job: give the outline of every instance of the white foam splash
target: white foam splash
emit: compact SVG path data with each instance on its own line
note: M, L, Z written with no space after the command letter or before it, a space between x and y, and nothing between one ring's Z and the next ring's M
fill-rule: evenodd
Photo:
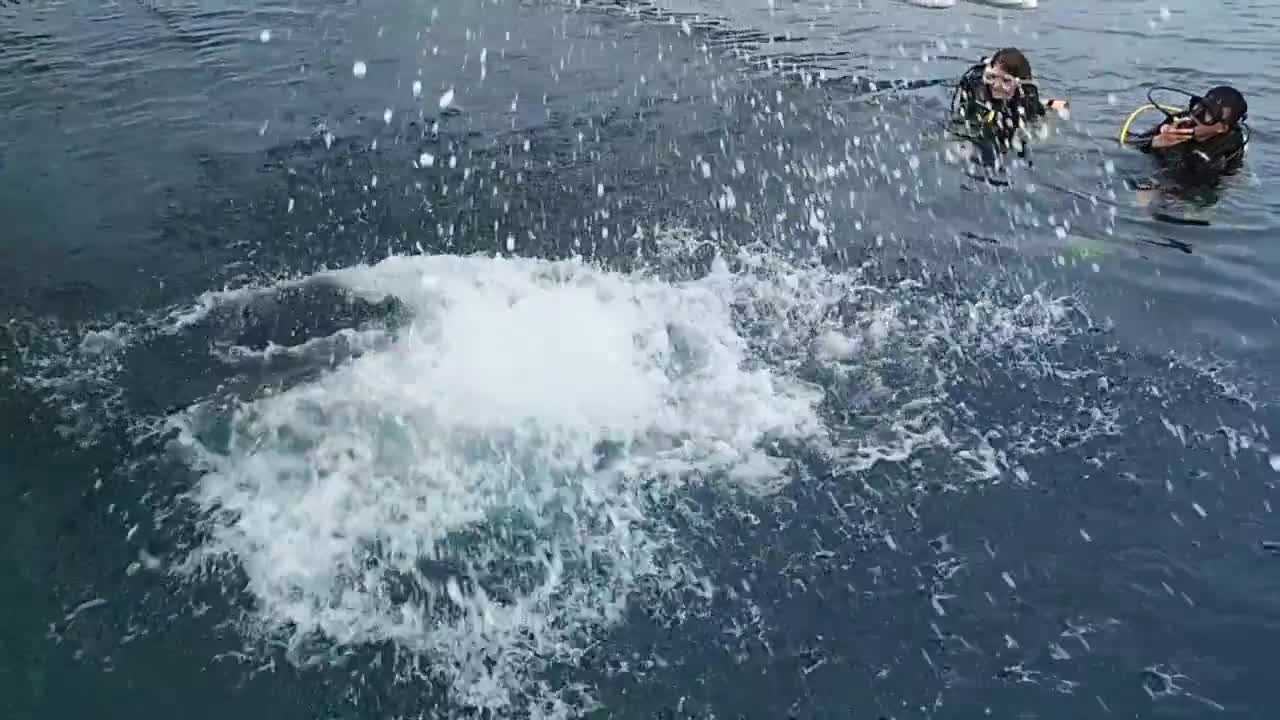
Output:
M667 520L653 513L653 502L677 490L690 473L719 473L746 490L768 489L782 472L759 442L771 436L804 438L821 433L815 390L766 367L752 367L746 342L736 331L725 267L697 281L676 284L598 271L576 262L444 257L399 257L329 275L362 296L396 296L417 314L387 350L364 355L320 380L245 404L227 416L210 420L198 407L174 419L205 473L190 497L211 514L210 539L202 554L234 557L248 577L248 587L269 625L290 629L295 641L315 632L343 645L387 640L431 658L431 665L464 704L498 710L514 706L534 673L549 660L572 661L585 645L579 638L619 620L630 595L642 581L668 585L697 579L677 561L665 560Z
M703 275L689 267L706 236L661 231L653 272L625 274L569 262L477 257L395 257L376 264L203 294L190 307L161 311L139 325L74 338L83 364L101 375L100 387L118 393L103 357L122 364L154 337L212 338L209 355L236 381L169 420L202 476L189 497L207 516L207 539L186 569L219 568L201 561L225 559L243 572L256 614L251 627L288 640L301 661L340 659L363 644L386 642L452 692L454 702L506 715L532 712L533 705L582 710L581 689L542 673L550 666L578 663L599 634L620 620L636 595L648 600L682 586L705 598L712 594L662 507L679 501L690 479L713 482L722 493L771 494L789 482L767 439L789 437L826 456L835 481L876 496L895 491L892 482L865 475L874 465L935 459L947 486L1027 476L1018 459L1053 444L1056 423L1020 426L1018 442L993 447L983 418L956 415L950 385L984 357L998 355L1001 366L1054 377L1041 351L1071 333L1072 304L1038 295L952 298L913 281L868 280L862 267L837 272L744 248ZM244 310L333 297L306 287L335 285L378 305L391 296L412 318L397 328L378 321L337 330L328 325L283 347L243 329ZM288 375L291 389L277 392L253 367L278 361L310 372ZM1076 435L1116 432L1108 409L1083 406L1097 427L1072 429ZM797 377L813 377L837 405L819 421L819 392ZM51 373L38 377L72 389Z

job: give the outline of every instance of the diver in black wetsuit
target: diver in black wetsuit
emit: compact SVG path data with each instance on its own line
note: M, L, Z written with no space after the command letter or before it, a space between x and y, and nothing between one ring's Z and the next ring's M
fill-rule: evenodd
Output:
M1154 219L1184 225L1210 225L1209 218L1218 201L1222 180L1236 173L1242 167L1250 132L1246 122L1248 107L1242 93L1228 86L1217 86L1202 96L1172 88L1152 88L1186 94L1190 99L1186 110L1181 112L1154 103L1135 111L1122 130L1121 142L1150 155L1157 161L1158 173L1147 179L1131 179L1126 184L1137 191L1136 202L1139 207L1151 209ZM1127 136L1125 130L1136 114L1147 107L1155 107L1166 113L1166 119L1155 127L1139 135Z
M1188 189L1214 185L1221 178L1238 170L1242 163L1248 139L1246 119L1248 110L1247 103L1240 92L1229 86L1217 86L1201 97L1192 95L1186 111L1169 117L1151 130L1128 139L1131 145L1156 158L1175 186Z
M972 66L960 79L952 99L952 115L964 125L964 131L958 134L975 143L985 165L994 165L997 155L1008 151L1028 126L1044 117L1048 110L1065 110L1068 105L1064 99L1041 100L1037 85L1033 82L1030 63L1018 48L1006 48L997 52L988 60ZM1019 156L1026 159L1026 150L1024 142L1019 149Z

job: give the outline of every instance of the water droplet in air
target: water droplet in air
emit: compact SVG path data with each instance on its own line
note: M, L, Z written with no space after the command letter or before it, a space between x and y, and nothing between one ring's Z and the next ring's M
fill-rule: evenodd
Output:
M259 38L262 43L266 43L270 42L272 35L271 31L269 29L265 29L260 32Z
M420 167L432 167L435 162L435 157L430 153L424 152L419 157L418 161Z
M412 93L415 98L420 96L423 88L421 80L415 80L412 85Z
M1171 18L1171 12L1168 6L1162 6L1160 9L1160 16L1162 20L1167 21Z
M443 94L438 101L438 105L441 110L448 108L452 103L454 99L454 90L451 88Z
M352 71L354 76L358 78L365 78L367 71L367 64L363 61L356 61L353 65Z
M1280 454L1274 454L1269 457L1269 462L1272 469L1280 473Z
M393 116L393 112L391 108L386 108L383 115L384 123L389 125L391 122Z

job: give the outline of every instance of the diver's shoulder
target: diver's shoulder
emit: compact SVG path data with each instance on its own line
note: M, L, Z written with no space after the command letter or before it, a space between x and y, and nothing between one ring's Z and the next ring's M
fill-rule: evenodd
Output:
M1215 155L1225 156L1237 154L1242 151L1248 140L1247 129L1237 124L1229 131L1219 136L1198 144L1203 151Z
M1242 121L1232 128L1228 135L1232 143L1242 147L1248 142L1249 136L1249 131L1247 125Z
M957 82L961 87L968 88L975 88L982 83L982 77L985 66L982 62L973 65L966 69Z

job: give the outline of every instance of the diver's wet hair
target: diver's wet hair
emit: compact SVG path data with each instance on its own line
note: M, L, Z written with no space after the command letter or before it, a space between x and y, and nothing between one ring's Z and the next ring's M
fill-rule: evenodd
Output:
M998 65L1011 75L1021 80L1032 80L1031 66L1027 58L1019 49L1010 47L999 50L991 57L990 64L994 66Z
M1225 115L1229 115L1229 124L1233 125L1246 118L1248 110L1247 102L1239 91L1232 87L1224 85L1212 88L1204 95L1204 101L1217 109L1221 117L1227 119ZM1224 115L1223 110L1230 111Z

